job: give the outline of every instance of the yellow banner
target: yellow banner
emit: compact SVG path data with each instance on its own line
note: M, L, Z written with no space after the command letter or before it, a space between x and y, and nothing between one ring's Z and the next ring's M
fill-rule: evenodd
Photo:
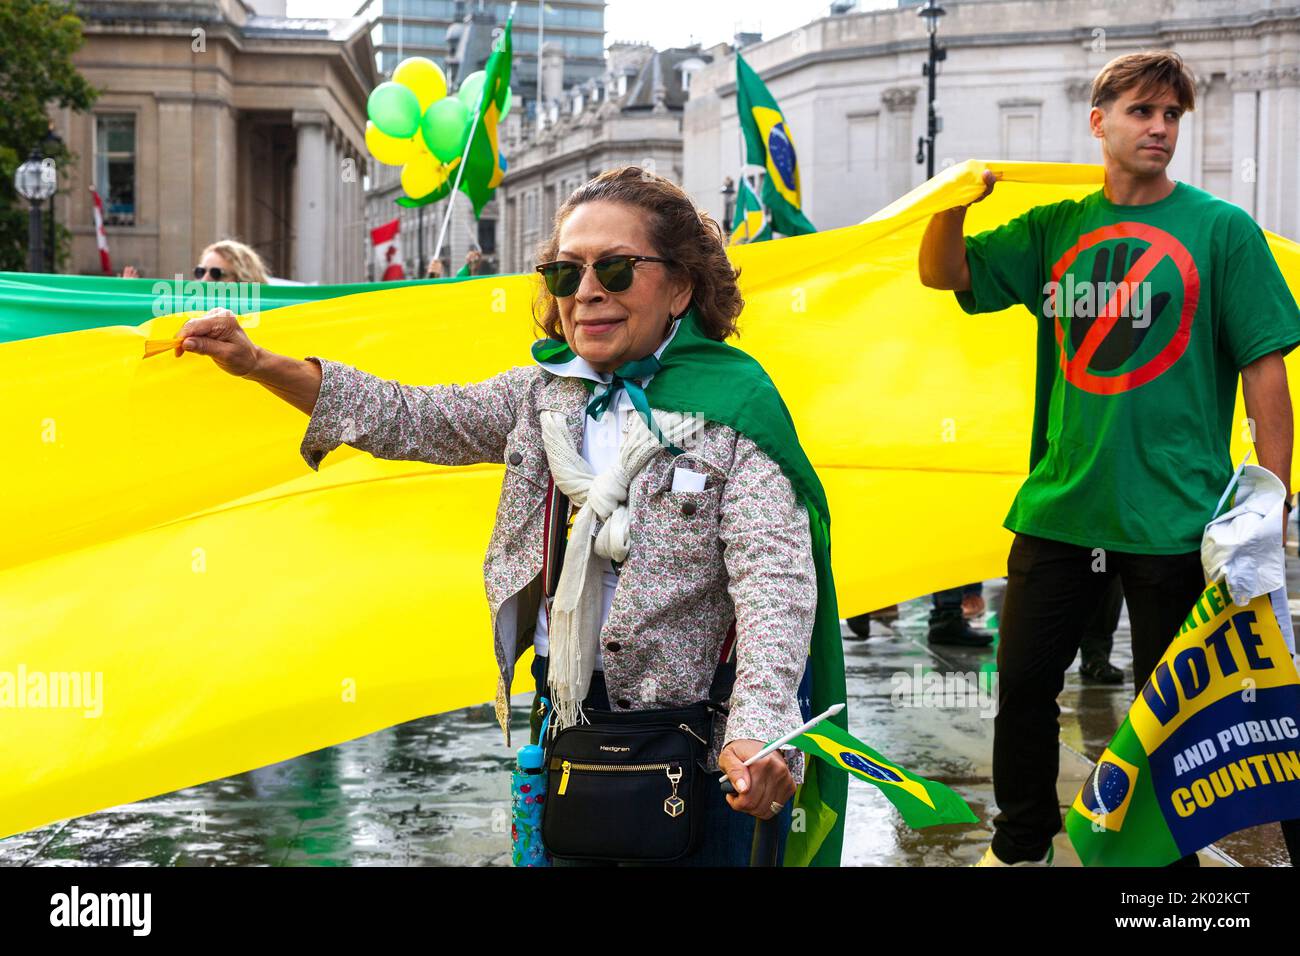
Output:
M342 447L313 474L297 454L307 418L256 385L226 375L201 356L143 358L146 341L170 339L181 320L174 317L0 345L0 434L7 457L0 484L0 692L8 674L9 704L0 693L0 835L241 772L424 715L492 699L496 680L481 568L500 483L501 465L452 468L376 460ZM1033 394L1034 320L1023 308L976 319L962 314L952 295L921 288L916 276L916 250L929 214L979 195L983 168L1002 171L1004 181L968 216L972 232L993 226L1037 204L1086 195L1101 183L1097 166L971 162L955 166L860 226L732 249L746 302L738 344L760 359L778 384L830 498L838 604L845 615L1004 572L1009 537L1000 524L1027 466ZM265 312L252 336L262 347L291 356L321 355L411 384L474 381L531 360L533 275L381 291ZM1271 240L1294 293L1300 286L1300 255L1292 242Z

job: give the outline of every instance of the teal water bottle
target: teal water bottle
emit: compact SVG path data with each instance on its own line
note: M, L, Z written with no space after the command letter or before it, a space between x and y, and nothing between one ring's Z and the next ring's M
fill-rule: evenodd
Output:
M544 751L541 746L530 744L519 749L516 768L512 773L511 789L512 793L512 857L514 866L535 867L551 866L551 861L542 842L542 814L546 797L547 775L544 771Z

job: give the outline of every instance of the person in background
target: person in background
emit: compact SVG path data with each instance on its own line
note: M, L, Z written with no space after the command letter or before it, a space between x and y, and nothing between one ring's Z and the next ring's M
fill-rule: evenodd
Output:
M1109 661L1115 633L1123 604L1123 591L1121 579L1116 577L1111 583L1105 597L1091 617L1084 631L1080 647L1080 676L1084 684L1118 685L1124 682L1124 672Z
M930 644L977 647L983 647L992 643L993 635L985 629L972 627L967 618L980 616L984 610L984 600L982 594L982 583L975 583L933 593L927 640Z
M435 258L429 260L426 272L427 279L436 279L443 278L445 274L444 265L441 259Z
M476 249L472 249L467 252L465 263L457 273L457 277L465 277L478 274L478 268L482 257L480 252Z
M268 284L268 271L261 257L252 247L233 239L225 239L214 243L205 248L194 270L195 279L202 281Z

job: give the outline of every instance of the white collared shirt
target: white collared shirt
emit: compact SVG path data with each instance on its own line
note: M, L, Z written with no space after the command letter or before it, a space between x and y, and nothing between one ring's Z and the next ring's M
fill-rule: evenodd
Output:
M622 442L623 428L628 416L636 413L625 387L618 394L615 407L606 410L598 421L584 412L583 442L580 454L595 474L600 474L616 463ZM574 359L562 366L546 365L547 369L558 375L588 379L598 383L591 397L595 398L607 392L612 382L612 374L596 371L585 359L575 354ZM605 561L601 629L608 617L618 580L611 562ZM534 641L535 654L545 657L549 648L546 602L542 601L539 610ZM659 359L681 325L678 319L673 324L667 336L655 352L655 357ZM595 670L603 670L603 660L598 646ZM643 388L648 387L652 375L639 381Z

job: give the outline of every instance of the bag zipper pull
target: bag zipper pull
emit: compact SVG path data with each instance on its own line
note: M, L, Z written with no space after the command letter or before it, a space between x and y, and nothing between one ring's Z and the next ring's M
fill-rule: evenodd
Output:
M705 740L696 733L685 723L679 724L679 729L689 734L701 743L708 747L708 741Z
M678 788L679 782L683 775L683 770L679 766L674 774L672 766L665 771L672 788L672 794L663 803L664 812L671 817L677 817L684 811L685 801L678 796Z
M557 795L565 795L569 779L571 768L571 762L565 759L562 763L562 775Z

